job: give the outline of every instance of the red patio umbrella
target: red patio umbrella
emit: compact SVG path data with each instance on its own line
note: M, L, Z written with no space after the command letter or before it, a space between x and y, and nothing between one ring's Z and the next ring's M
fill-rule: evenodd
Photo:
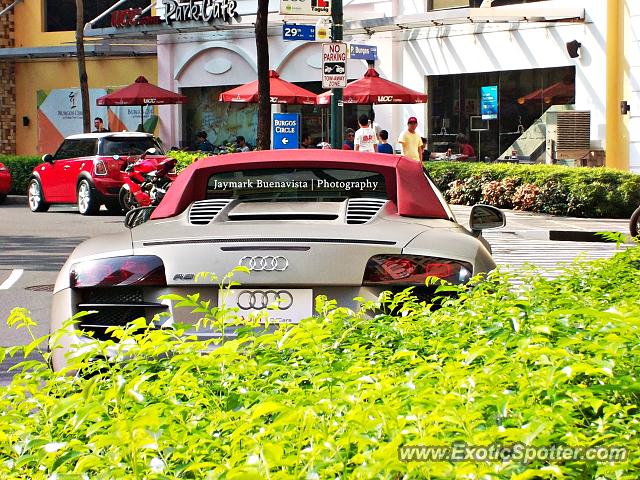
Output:
M423 103L427 102L428 97L427 95L405 87L399 84L380 77L377 71L373 68L369 68L363 78L348 83L343 90L343 103L368 104L392 104ZM331 91L327 91L317 96L317 103L321 105L328 105L331 101Z
M316 103L316 94L294 84L281 79L276 71L270 69L269 73L270 91L270 103L299 104L312 105ZM258 80L249 83L221 93L218 100L225 102L233 102L258 103Z
M98 98L96 102L98 106L126 106L141 105L141 126L144 122L143 117L143 106L148 105L183 104L187 102L187 97L149 83L144 76L139 76L133 84L111 93Z

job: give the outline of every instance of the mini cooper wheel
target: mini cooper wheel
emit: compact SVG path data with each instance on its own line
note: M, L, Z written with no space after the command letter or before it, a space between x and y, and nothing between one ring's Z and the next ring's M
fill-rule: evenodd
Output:
M97 201L95 192L89 181L84 179L79 182L77 189L77 204L80 215L94 215L99 209L100 205Z
M44 197L41 183L38 179L32 178L29 183L28 192L28 201L29 207L32 212L46 212L49 208L49 204L44 201Z

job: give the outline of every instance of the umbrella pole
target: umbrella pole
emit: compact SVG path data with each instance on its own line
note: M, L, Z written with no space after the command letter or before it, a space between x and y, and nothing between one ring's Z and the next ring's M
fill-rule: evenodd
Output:
M143 132L144 132L144 105L141 105L141 118L140 131Z

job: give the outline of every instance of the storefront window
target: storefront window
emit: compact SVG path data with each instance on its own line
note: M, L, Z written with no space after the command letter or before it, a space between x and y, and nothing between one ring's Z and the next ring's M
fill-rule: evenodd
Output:
M45 31L49 32L62 31L72 31L76 29L76 0L44 0L46 21L45 24ZM84 14L83 23L90 21L115 4L117 0L84 0ZM121 8L144 8L150 5L151 0L130 0ZM98 22L97 27L106 27L110 25L110 16L106 16L104 20Z
M429 77L429 140L431 151L443 152L450 148L456 150L455 141L457 133L463 133L469 138L480 160L486 157L494 159L501 155L533 125L552 105L570 105L575 103L575 67L554 68ZM498 119L486 120L481 119L480 92L482 86L498 86Z

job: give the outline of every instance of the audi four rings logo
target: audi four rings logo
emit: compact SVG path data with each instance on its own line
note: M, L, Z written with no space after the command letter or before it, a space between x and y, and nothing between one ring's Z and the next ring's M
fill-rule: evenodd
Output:
M239 265L247 268L252 271L282 271L286 270L289 264L287 258L280 256L245 256L240 259Z
M260 290L253 291L247 290L243 290L238 294L237 301L238 307L243 310L261 310L266 308L271 305L277 305L280 310L285 310L289 308L293 305L293 297L291 293L285 290L268 290L264 291Z

